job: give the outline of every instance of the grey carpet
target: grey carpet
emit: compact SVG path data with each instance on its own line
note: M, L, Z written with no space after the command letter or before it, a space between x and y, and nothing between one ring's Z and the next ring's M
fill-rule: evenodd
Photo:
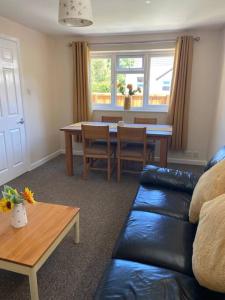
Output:
M85 181L81 179L82 166L81 158L75 158L75 176L69 177L65 176L64 156L62 155L42 166L30 172L23 175L9 183L11 185L16 188L21 189L28 185L35 193L37 200L45 202L56 203L80 207L81 208L80 221L80 229L81 241L79 245L74 245L72 235L70 232L43 266L38 272L38 276L39 294L40 300L48 300L52 299L59 300L76 299L81 300L92 299L98 283L107 264L110 260L111 255L114 244L127 215L138 186L138 176L129 174L123 175L120 183L116 183L115 175L110 182L106 182L106 174L103 172L91 172L89 178ZM6 271L0 270L0 299L9 300L25 300L30 298L28 278L25 276ZM203 168L199 167L182 166L180 164L178 168L191 169L196 172L201 172Z

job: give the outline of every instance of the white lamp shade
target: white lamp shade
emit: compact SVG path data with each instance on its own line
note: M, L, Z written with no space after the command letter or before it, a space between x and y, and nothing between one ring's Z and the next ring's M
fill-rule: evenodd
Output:
M92 9L90 0L60 0L59 3L59 23L69 26L79 27L88 26L92 25L93 23Z

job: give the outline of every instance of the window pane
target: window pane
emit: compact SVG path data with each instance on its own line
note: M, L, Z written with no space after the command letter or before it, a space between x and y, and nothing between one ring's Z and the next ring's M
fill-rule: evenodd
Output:
M129 90L127 87L129 84L131 88L132 86L132 91L134 94L131 98L131 107L139 107L143 106L143 98L144 78L144 74L117 74L117 86L116 105L119 106L123 106L124 104L124 96L128 94Z
M168 105L169 103L171 85L173 69L173 65L174 57L172 56L164 56L166 57L160 56L162 57L153 57L151 58L150 67L150 85L148 104L155 105Z
M143 68L143 58L141 57L119 57L118 62L118 68L121 69L138 69Z
M92 58L91 61L91 81L92 99L92 103L95 104L111 104L111 58Z

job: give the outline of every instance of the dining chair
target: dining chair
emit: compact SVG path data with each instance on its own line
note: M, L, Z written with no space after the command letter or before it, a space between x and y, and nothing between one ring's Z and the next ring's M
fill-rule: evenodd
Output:
M124 119L120 116L102 116L101 121L103 122L114 123L118 123L118 122L123 120Z
M118 123L118 122L123 120L122 116L102 116L101 119L102 122L111 123ZM111 136L111 146L115 148L117 144L117 140L114 136L113 139ZM103 144L105 142L101 141L99 141L95 143ZM114 153L116 153L115 151Z
M113 153L113 148L111 147L109 130L109 126L98 126L86 125L82 125L82 133L83 155L83 166L84 164L83 175L84 179L86 179L90 169L97 170L107 170L107 179L110 180L112 171L111 164L111 160ZM98 160L100 159L107 160L107 169L93 167L93 160ZM95 143L96 140L100 140L105 141L105 144L101 144Z
M147 146L149 149L150 150L149 153L148 161L151 162L153 162L155 159L155 152L156 144L154 140L154 138L150 138L152 139L147 140ZM137 124L157 124L157 118L153 118L139 117L135 117L134 119L134 123Z
M143 166L145 166L147 158L148 153L147 146L147 141L146 128L142 128L126 127L118 126L117 131L117 180L120 181L121 175L121 162L124 161L133 161L142 162ZM134 148L133 143L137 143L135 148ZM129 143L133 144L132 145L130 148Z

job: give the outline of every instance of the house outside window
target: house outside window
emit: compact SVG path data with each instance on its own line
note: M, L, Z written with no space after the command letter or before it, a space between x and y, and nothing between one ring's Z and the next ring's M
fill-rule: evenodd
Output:
M163 51L140 53L123 53L91 52L91 97L93 109L98 110L122 110L124 102L124 94L128 93L127 85L132 85L135 91L135 95L132 96L131 105L131 110L138 111L168 111L168 107L170 99L170 95L173 71L174 51Z

